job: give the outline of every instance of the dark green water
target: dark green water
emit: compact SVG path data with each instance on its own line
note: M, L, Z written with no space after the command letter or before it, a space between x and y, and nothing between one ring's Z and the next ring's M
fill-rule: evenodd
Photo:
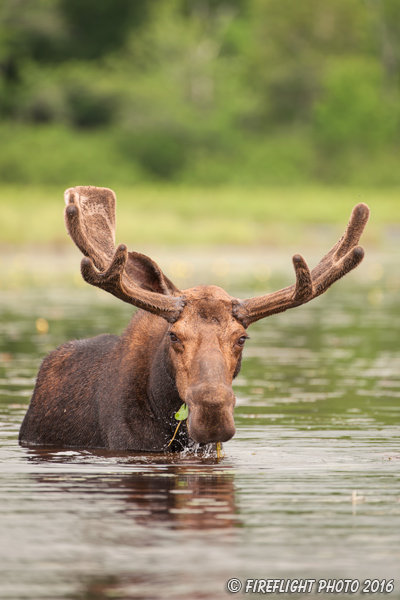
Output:
M361 590L363 580L394 580L394 589L387 598L400 598L400 338L399 280L383 275L377 281L343 281L322 298L305 306L265 320L250 328L243 367L235 385L238 402L236 410L237 435L224 446L225 457L219 461L215 456L121 454L60 449L46 450L20 448L17 442L18 429L28 404L39 364L45 354L64 340L107 332L121 332L129 319L130 307L87 289L1 291L0 307L0 598L7 599L189 599L230 598L225 583L230 579L316 579L312 592L289 597L322 597L316 590L321 579L359 579ZM39 316L48 319L49 333L38 334L34 323ZM359 590L353 597L377 597L385 594L361 594ZM287 594L268 594L282 599ZM241 592L232 597L252 596ZM244 291L228 290L244 296Z

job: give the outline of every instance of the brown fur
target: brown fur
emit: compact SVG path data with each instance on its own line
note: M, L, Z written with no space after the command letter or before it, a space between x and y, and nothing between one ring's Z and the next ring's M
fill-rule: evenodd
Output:
M227 441L235 434L233 414L235 403L232 382L239 372L247 327L254 321L302 304L321 294L335 281L359 264L363 257L363 250L357 245L369 215L369 208L361 203L355 207L344 236L311 272L300 254L293 257L297 283L280 291L243 301L232 297L219 287L204 285L181 291L176 288L154 261L121 245L114 251L115 227L115 194L104 188L79 187L67 190L65 218L69 233L86 258L82 262L82 274L85 280L142 309L133 318L122 336L103 335L89 340L69 342L54 351L45 359L39 372L32 400L20 430L20 442L28 444L93 447L155 451L167 448L176 427L175 413L183 402L190 408L187 421L180 429L171 449L182 448L192 441L202 444Z

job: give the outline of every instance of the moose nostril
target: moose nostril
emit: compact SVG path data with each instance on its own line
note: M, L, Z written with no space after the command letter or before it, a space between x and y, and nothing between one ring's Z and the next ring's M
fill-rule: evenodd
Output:
M209 426L205 423L189 418L188 425L189 436L196 442L205 444L217 442L225 442L230 440L235 434L236 430L232 415L231 419L228 419L222 423L214 424L213 426Z
M224 442L232 438L235 433L235 427L233 415L233 410L235 403L235 397L232 389L228 386L222 385L213 389L208 386L198 386L194 389L192 388L191 393L187 400L189 408L188 429L190 437L196 442L201 443Z

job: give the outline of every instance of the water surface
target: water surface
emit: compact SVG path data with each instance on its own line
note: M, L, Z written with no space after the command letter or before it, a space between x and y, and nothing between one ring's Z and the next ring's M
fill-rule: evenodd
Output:
M395 579L395 588L388 598L400 598L400 470L399 417L400 410L399 285L383 268L379 279L341 281L325 296L305 306L259 322L249 329L251 338L246 345L242 370L235 383L237 436L224 445L225 457L219 460L214 455L176 454L142 454L50 448L21 448L17 442L18 430L31 395L37 370L46 353L64 341L109 332L121 332L129 320L130 307L86 288L1 290L0 306L0 598L33 600L130 598L137 599L208 599L229 598L225 583L231 578L331 579ZM228 291L244 297L252 292L241 289ZM37 318L45 318L50 328L43 327ZM312 592L305 597L323 597Z

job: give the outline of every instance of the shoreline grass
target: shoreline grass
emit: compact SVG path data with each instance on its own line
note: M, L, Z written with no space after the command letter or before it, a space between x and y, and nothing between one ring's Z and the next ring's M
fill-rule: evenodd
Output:
M400 228L400 194L398 188L378 189L340 188L316 186L312 187L206 187L202 188L171 185L141 185L128 187L114 187L117 197L117 242L135 241L135 245L195 246L218 245L250 246L255 245L284 246L306 240L311 247L327 235L327 229L342 230L348 219L353 206L359 202L366 202L371 208L371 218L363 239L374 245L385 243L388 230ZM2 245L25 244L46 244L65 245L70 243L63 222L63 188L59 186L6 185L0 187L1 206L0 241Z

